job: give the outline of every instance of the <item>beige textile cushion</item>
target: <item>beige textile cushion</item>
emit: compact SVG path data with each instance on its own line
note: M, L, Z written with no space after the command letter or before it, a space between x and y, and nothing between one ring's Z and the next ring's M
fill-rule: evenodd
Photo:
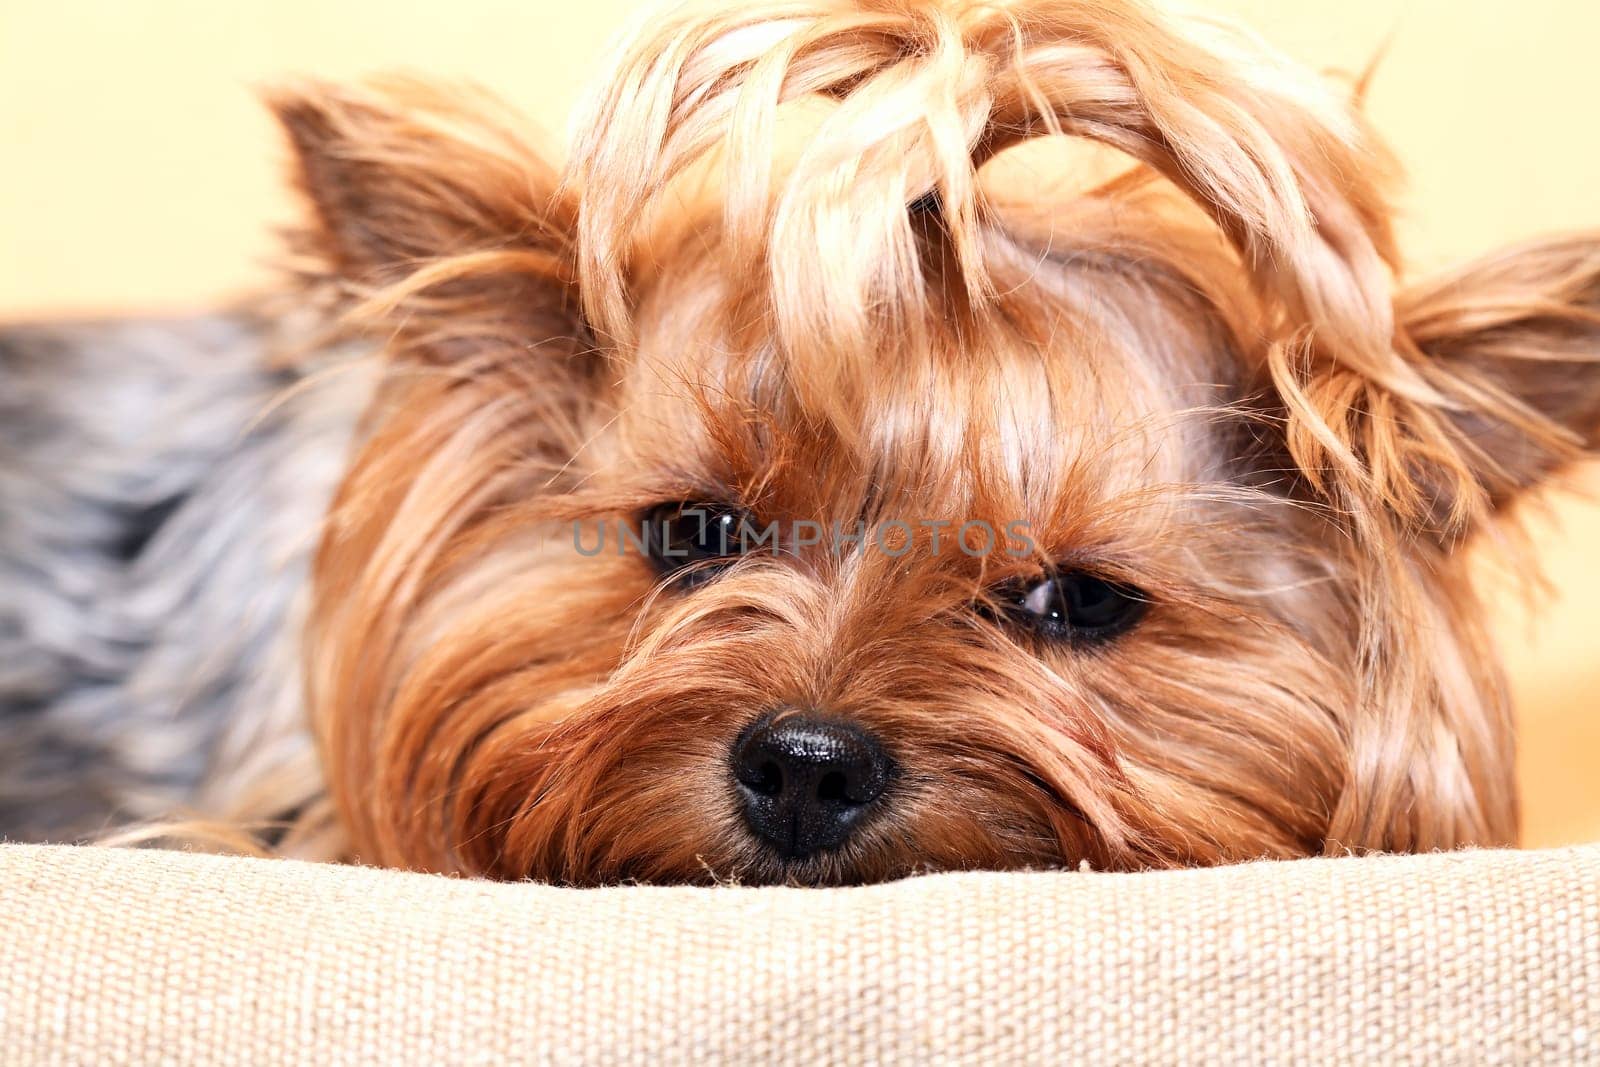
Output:
M1137 875L1074 872L936 875L887 885L832 890L632 887L585 891L476 882L381 870L153 851L11 845L0 847L0 1061L8 1063L243 1063L770 1062L1600 1062L1600 848L1305 861Z

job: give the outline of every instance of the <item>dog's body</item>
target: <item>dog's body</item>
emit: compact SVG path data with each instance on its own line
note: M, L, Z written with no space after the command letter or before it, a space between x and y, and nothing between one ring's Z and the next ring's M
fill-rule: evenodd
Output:
M196 318L7 327L0 331L0 672L0 834L10 839L72 840L99 836L116 825L191 810L228 811L228 777L265 759L290 761L309 757L299 671L307 562L370 387L351 353L325 353L316 369L282 360L294 341L274 315L245 310Z
M1600 238L1579 235L1512 250L1434 284L1399 285L1384 154L1349 104L1254 44L1193 26L1193 40L1124 0L1044 0L996 6L863 0L677 14L642 35L597 98L571 166L558 176L490 105L403 85L372 94L319 89L277 101L314 214L302 248L316 264L273 309L189 323L12 332L0 354L0 831L70 836L181 806L224 821L297 820L334 856L499 877L840 882L946 867L1076 864L1132 868L1357 849L1423 849L1515 840L1511 717L1461 545L1502 529L1512 504L1593 446L1600 416ZM1057 132L1103 141L1137 161L1124 176L1059 203L1009 203L979 172L1008 146ZM804 98L826 105L793 166L773 177L782 102ZM729 165L716 205L686 209L680 182L721 143Z

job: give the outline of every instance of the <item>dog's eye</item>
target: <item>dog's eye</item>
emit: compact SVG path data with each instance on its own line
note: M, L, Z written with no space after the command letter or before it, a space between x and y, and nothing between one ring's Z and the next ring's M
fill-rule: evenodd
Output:
M1112 637L1132 627L1145 613L1149 603L1138 589L1081 572L1066 571L1034 579L1007 583L993 591L992 610L1006 622L1052 639L1096 640Z
M662 575L676 576L685 584L697 584L713 577L727 564L741 554L748 515L742 510L725 505L672 503L658 506L647 512L643 523L644 541L653 562Z

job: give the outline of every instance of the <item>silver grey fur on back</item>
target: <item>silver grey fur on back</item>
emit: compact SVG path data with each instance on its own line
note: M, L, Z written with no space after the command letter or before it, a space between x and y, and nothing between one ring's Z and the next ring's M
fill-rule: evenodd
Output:
M123 823L181 813L269 816L288 812L222 812L237 803L234 777L313 757L301 721L300 627L308 559L371 383L360 364L334 354L308 366L300 360L276 370L268 357L281 342L275 319L248 311L183 319L0 326L0 839L82 839Z

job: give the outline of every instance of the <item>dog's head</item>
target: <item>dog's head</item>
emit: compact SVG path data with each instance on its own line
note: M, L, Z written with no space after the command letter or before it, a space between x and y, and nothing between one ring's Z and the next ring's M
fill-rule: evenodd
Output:
M1076 864L1145 867L1355 849L1419 849L1512 839L1516 820L1508 711L1458 547L1585 446L1599 418L1600 242L1577 238L1518 249L1425 288L1397 289L1383 155L1351 105L1257 46L1214 30L1181 32L1124 0L1037 0L1012 6L820 2L727 7L654 21L598 93L565 174L544 165L490 103L397 85L375 94L316 89L279 100L317 217L314 250L386 345L391 368L324 533L307 661L312 715L353 855L394 865L555 880L868 881L931 868ZM1126 174L1066 197L998 179L988 162L1055 135L1092 139L1130 156Z

